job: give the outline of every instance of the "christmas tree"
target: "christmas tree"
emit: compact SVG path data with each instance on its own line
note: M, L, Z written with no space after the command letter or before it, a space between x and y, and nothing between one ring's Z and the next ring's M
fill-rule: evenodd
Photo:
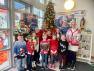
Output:
M44 17L44 21L46 24L46 28L50 28L54 26L55 13L54 8L54 4L50 1L49 1L48 5L47 5Z

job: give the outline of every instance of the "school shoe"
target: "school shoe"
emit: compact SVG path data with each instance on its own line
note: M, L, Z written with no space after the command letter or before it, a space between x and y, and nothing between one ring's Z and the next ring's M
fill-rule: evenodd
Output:
M32 70L36 70L36 67L32 67Z
M52 68L52 64L49 64L48 67L50 70Z
M28 71L36 71L32 69L31 69Z
M41 66L41 69L44 69L44 66Z
M62 66L60 64L59 69L62 69Z
M48 69L48 65L44 66Z
M24 68L23 71L26 71L28 69Z
M65 70L65 69L64 65L62 68L60 65L59 69L61 70Z
M72 66L71 69L73 71L75 70L75 66Z
M44 65L44 69L48 69L48 68L47 64L45 67Z
M49 69L56 71L56 65L55 64L51 64L51 67Z
M62 70L65 70L67 68L64 66L63 65Z
M71 65L70 63L67 67L67 69L71 69Z
M54 64L51 65L53 66L51 67L56 68L56 65Z
M52 69L55 70L56 69L56 65L54 64L52 64Z
M71 67L67 67L67 69L71 69Z

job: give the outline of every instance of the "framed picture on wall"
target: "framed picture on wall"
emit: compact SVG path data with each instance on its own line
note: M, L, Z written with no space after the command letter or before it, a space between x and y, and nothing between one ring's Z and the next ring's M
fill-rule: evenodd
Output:
M0 70L3 71L6 69L8 69L11 65L11 63L10 54L11 56L10 51L0 51Z
M10 43L9 38L9 32L7 31L0 31L0 50L7 49L9 49L10 48L9 43Z
M0 27L1 29L5 29L8 28L8 20L9 22L8 10L4 9L0 9Z

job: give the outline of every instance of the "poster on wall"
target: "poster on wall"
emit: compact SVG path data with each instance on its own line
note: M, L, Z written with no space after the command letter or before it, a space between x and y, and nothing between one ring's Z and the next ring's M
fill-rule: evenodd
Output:
M0 54L0 65L4 63L8 60L8 52L6 51L1 51Z
M0 9L0 28L4 28L2 29L7 28L8 28L8 17L9 19L8 15L8 11L4 9Z
M14 24L15 30L20 29L20 25L21 13L17 13L16 11L15 16L15 26Z
M0 70L5 71L2 69L6 69L10 67L8 66L12 66L10 64L11 58L10 60L10 55L9 51L0 51Z
M0 31L0 50L4 49L8 49L9 47L9 36L8 31Z
M63 12L59 14L59 15L55 21L55 24L58 28L59 26L60 28L63 23L63 21L66 21L69 26L71 27L71 21L74 20L76 21L78 28L82 27L79 25L81 25L81 21L85 16L86 15L86 11L84 10L77 10L79 11L74 11L70 13Z

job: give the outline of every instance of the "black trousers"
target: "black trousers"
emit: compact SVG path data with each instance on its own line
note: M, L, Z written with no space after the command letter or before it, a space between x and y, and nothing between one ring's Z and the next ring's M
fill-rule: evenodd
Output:
M35 50L34 52L33 61L39 62L39 52L38 52Z
M76 63L76 52L72 51L69 50L68 53L68 64L71 64L69 65L74 66Z

